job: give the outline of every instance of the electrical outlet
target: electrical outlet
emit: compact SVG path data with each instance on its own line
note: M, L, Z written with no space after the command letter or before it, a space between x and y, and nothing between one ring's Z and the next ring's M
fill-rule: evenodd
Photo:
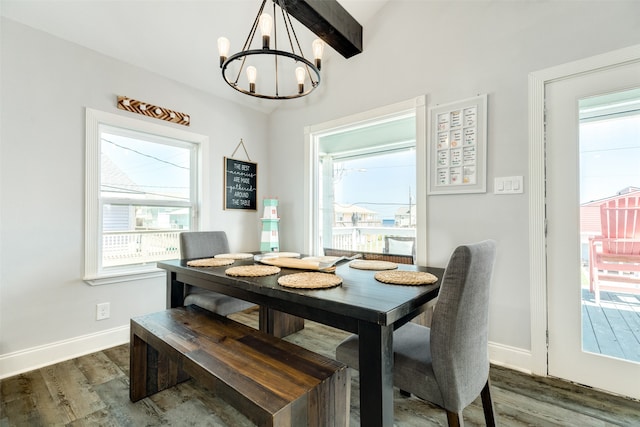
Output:
M108 302L104 303L100 303L96 305L96 320L101 320L108 319L110 316L110 304L111 303Z

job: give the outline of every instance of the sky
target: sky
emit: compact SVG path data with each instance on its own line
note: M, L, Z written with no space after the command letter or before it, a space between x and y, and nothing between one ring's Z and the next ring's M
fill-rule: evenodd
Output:
M636 115L584 123L580 125L580 203L601 199L615 195L619 191L629 186L640 187L640 113Z
M164 194L170 194L172 198L179 197L189 200L190 174L189 170L190 162L190 150L185 148L172 145L160 144L133 138L106 133L102 134L102 153L108 156L112 162L134 182L138 188L155 195ZM106 176L102 183L106 185Z
M344 206L355 205L379 212L379 219L393 219L395 213L399 207L408 207L410 200L414 205L416 201L415 185L416 181L415 150L407 150L402 152L341 162L334 165L341 171L336 178L335 201Z

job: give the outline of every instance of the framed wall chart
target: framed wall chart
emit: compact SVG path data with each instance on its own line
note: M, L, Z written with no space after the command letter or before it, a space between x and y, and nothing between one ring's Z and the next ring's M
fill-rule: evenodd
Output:
M430 128L428 158L429 171L428 176L428 194L481 193L486 191L487 119L487 94L448 104L436 106L429 109L429 124Z

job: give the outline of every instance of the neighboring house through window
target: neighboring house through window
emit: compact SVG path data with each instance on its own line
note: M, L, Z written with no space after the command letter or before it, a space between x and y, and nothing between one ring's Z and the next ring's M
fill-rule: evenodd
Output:
M179 232L197 228L199 199L198 157L202 147L208 141L207 137L182 130L94 110L87 108L86 173L86 214L85 280L93 285L144 277L159 274L154 262L179 257Z

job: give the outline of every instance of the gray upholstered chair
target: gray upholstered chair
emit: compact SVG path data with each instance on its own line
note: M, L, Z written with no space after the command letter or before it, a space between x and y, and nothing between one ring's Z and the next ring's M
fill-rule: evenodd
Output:
M489 383L488 332L488 312L490 285L495 255L495 242L488 240L474 244L460 246L454 250L446 268L430 328L409 322L395 331L393 335L394 367L394 384L404 393L412 393L445 409L450 426L463 425L462 410L481 395L487 426L495 426L494 412ZM339 344L336 350L336 359L358 370L359 365L358 336L352 335Z
M229 246L227 237L225 231L193 231L180 233L180 253L182 259L192 259L213 257L215 255L225 253L229 253ZM225 316L235 312L241 311L256 305L233 297L191 286L187 286L185 290L184 306L193 304L210 311Z

